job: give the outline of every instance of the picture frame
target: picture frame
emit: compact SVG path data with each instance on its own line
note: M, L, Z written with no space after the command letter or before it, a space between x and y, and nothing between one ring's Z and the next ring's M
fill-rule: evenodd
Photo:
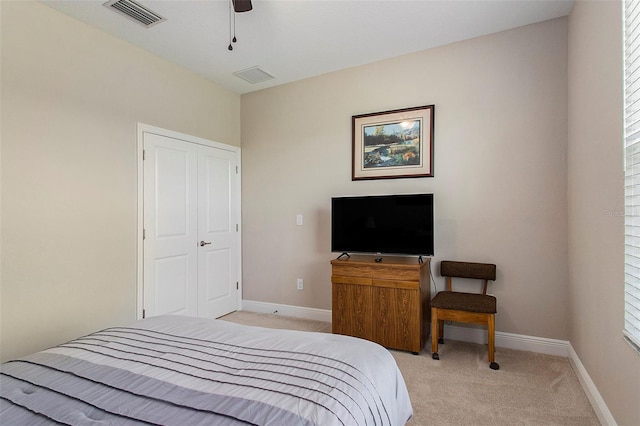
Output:
M433 177L434 105L421 106L352 116L352 181L360 180L404 178Z

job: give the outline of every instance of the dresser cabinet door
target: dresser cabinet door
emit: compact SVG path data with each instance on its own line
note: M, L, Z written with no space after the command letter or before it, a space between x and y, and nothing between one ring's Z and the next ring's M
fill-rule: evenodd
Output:
M332 296L333 300L332 315L332 332L338 334L342 334L361 338L369 340L373 340L372 323L372 288L370 279L359 279L351 277L332 277Z
M386 347L418 352L421 348L420 335L420 317L419 282L393 281L383 281L373 280L373 287L373 328L373 340Z

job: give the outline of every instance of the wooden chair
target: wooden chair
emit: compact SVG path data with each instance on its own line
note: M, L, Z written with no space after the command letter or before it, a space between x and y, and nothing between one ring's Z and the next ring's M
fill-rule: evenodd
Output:
M486 294L488 280L496 281L496 264L490 264L450 261L441 261L440 266L440 275L446 278L447 290L439 292L431 301L432 343L432 358L438 360L438 343L443 344L444 320L488 325L488 358L491 369L498 370L500 365L495 362L495 326L496 298ZM482 294L458 292L452 291L452 281L453 277L479 279L483 281Z

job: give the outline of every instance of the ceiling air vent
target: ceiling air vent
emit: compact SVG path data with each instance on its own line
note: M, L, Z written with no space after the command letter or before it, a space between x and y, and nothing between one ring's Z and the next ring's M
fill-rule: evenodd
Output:
M254 84L276 78L274 76L268 73L261 69L257 66L254 67L239 71L233 73L234 75L243 79L250 83Z
M135 21L148 28L166 20L167 19L154 12L134 0L111 0L103 4L110 9L123 15Z

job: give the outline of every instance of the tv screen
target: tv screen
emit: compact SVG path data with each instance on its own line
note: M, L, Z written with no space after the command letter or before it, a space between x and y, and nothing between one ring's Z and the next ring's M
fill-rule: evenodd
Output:
M360 196L350 197L333 197L331 208L331 252L356 253L369 253L419 255L432 256L434 252L434 239L433 194L411 194L407 195Z

